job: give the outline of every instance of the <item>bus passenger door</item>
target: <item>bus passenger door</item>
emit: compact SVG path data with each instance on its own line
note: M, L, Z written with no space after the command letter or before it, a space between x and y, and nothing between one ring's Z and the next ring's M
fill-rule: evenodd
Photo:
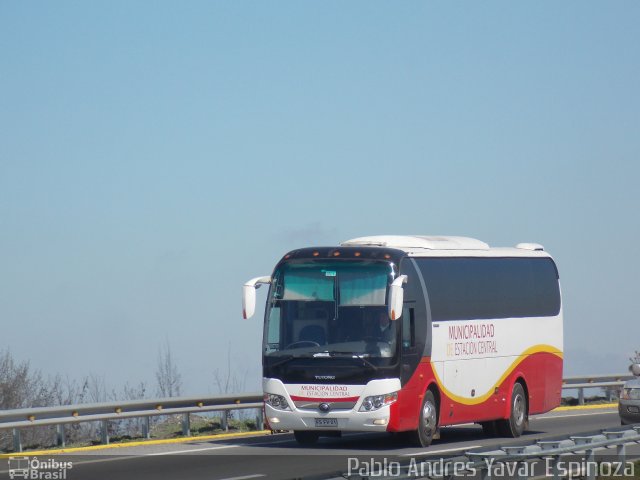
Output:
M422 350L417 339L416 332L416 313L415 302L405 302L401 319L401 344L400 349L401 355L400 359L401 401L398 402L399 406L399 425L400 430L416 428L414 423L421 399L421 395L424 387L419 379L423 377L418 370L421 364Z
M420 359L421 353L419 353L416 344L415 317L415 302L409 302L404 304L403 309L403 313L401 318L402 326L402 343L401 347L402 351L401 370L400 374L401 378L401 384L405 386L415 371Z

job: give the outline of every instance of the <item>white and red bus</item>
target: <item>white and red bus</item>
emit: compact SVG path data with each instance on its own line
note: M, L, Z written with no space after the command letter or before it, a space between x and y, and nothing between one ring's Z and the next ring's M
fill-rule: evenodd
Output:
M265 313L263 348L263 383L266 417L272 429L293 430L298 443L312 444L322 435L335 435L343 431L378 432L408 432L421 447L429 445L441 426L475 422L481 424L488 434L517 437L526 429L529 415L546 412L560 405L563 357L563 327L559 275L552 257L538 244L522 243L513 248L490 248L486 243L466 237L376 236L349 240L336 247L301 248L287 253L276 266L271 276L254 278L243 286L243 317L250 318L255 310L255 289L262 284L270 284Z

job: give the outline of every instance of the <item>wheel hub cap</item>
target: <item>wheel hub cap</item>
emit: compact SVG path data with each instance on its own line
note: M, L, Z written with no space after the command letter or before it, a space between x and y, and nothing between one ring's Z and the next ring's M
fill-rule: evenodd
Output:
M520 425L524 422L524 398L520 395L516 395L514 398L513 406L514 418L517 424Z
M434 406L430 403L426 403L423 408L422 415L422 419L423 425L426 431L430 431L435 429L435 410Z

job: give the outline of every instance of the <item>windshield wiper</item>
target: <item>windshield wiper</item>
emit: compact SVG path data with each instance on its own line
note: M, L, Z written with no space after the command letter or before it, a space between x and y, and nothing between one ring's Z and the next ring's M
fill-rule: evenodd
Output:
M364 355L352 352L328 351L320 352L313 355L315 357L345 358L349 358L361 360L365 366L367 366L374 371L378 371L379 367L378 367L366 359Z
M354 355L353 358L357 358L361 360L365 365L369 367L374 371L378 371L379 368L368 360L362 355Z
M326 351L309 354L300 354L296 355L290 354L286 355L283 359L271 365L270 368L276 368L296 359L307 358L335 358L348 359L361 360L364 366L368 367L374 371L378 371L380 367L378 367L365 358L364 354L352 353L354 352Z
M274 368L285 364L291 361L296 359L307 358L311 358L311 356L307 354L303 355L297 354L299 355L288 354L281 360L271 365L270 364L270 368Z

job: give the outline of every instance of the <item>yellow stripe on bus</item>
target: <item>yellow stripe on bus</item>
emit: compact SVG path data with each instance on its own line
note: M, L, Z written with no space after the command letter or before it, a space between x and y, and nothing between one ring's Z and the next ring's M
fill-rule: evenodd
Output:
M549 353L557 356L563 359L563 353L556 348L550 345L541 344L530 347L518 356L495 384L484 394L478 397L469 398L460 396L453 393L445 387L435 368L432 368L438 387L451 399L463 405L477 405L482 403L489 399L494 394L495 388L499 387L527 356L538 353Z

